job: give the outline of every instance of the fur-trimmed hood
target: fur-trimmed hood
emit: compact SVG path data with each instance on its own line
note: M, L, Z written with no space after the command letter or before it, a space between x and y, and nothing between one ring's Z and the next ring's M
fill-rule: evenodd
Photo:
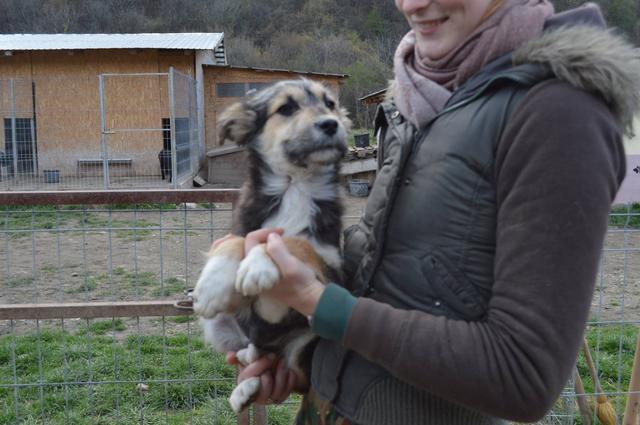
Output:
M566 19L560 26L548 28L540 37L530 41L513 53L512 59L514 64L536 63L548 66L555 77L585 91L598 93L609 105L628 135L632 132L633 118L640 108L640 50L614 32L594 25L590 22L582 20L574 23ZM590 5L579 9L574 13L583 15L592 8L599 14L597 6Z

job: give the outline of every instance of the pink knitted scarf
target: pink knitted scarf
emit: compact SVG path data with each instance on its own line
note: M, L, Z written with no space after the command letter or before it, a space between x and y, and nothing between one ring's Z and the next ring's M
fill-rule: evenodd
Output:
M517 48L525 42L537 36L542 32L545 21L554 11L552 4L547 0L506 0L497 10L483 21L467 39L441 59L435 60L419 57L415 44L415 36L412 30L401 40L395 54L394 61L395 84L393 88L394 100L401 113L411 122L419 128L424 125L443 108L452 91L463 83L491 61Z

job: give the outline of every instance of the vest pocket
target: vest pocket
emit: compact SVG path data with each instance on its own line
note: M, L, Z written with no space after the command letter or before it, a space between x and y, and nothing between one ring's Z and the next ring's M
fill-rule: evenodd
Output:
M362 404L362 399L367 395L370 388L380 381L388 377L389 373L384 368L365 359L357 353L351 351L332 341L320 340L313 356L311 379L313 389L324 399L334 404L337 411L342 415L351 418L355 417Z
M444 305L459 314L459 318L467 320L477 320L482 318L486 314L487 306L487 302L478 291L472 282L468 279L444 256L434 252L425 258L422 268L425 276L440 300Z

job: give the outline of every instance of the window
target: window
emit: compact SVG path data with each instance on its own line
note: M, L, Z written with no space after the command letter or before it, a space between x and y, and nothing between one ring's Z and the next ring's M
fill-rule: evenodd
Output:
M274 84L270 82L247 82L245 83L216 83L216 96L221 97L242 97L246 95L250 90L254 90L259 91Z
M269 83L260 82L256 83L249 83L249 89L251 90L255 90L259 91L264 89L272 85L274 83Z
M17 173L29 173L35 171L35 157L36 153L35 140L33 140L33 122L32 118L15 118L15 126L17 166ZM10 173L14 172L13 150L14 146L13 139L14 131L13 124L14 120L5 117L4 122L5 148L6 160L11 161L9 164Z
M240 97L244 96L247 90L246 83L217 83L216 86L216 96L221 97Z

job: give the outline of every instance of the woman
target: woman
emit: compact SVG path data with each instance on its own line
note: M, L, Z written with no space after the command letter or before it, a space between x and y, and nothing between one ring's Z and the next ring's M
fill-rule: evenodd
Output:
M284 278L269 294L309 317L315 332L322 338L314 353L311 388L297 423L416 424L496 424L502 420L533 421L542 417L553 404L570 375L585 326L611 203L625 174L625 159L621 139L638 107L640 64L637 51L605 30L600 11L594 4L554 16L552 4L545 0L395 0L412 29L397 47L391 98L382 105L376 118L381 166L361 222L345 232L344 258L346 281L323 287L306 267L288 254L274 228L251 233L247 248L264 240ZM265 358L247 367L239 377L262 376L261 402L280 401L295 387L295 378L280 365L272 376L272 358Z

